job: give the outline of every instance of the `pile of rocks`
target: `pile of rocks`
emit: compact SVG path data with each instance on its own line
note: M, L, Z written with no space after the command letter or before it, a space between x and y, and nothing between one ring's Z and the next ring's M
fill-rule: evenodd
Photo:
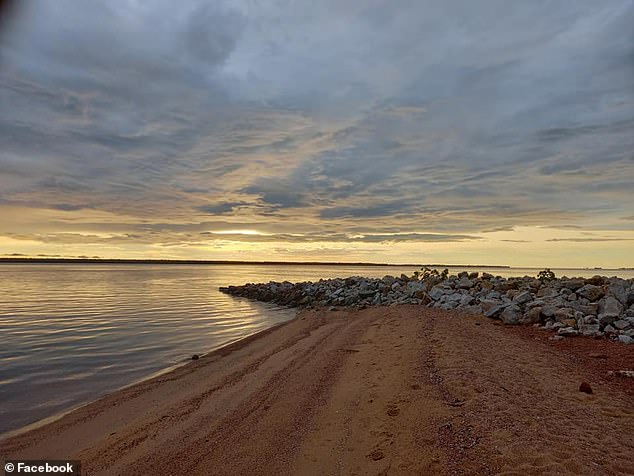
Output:
M634 279L626 280L617 277L563 278L547 280L528 277L506 278L485 274L463 272L456 275L440 274L435 272L422 275L376 278L354 277L295 283L279 282L223 287L220 291L233 295L290 306L355 306L359 307L404 304L420 304L435 308L460 310L502 320L506 324L534 324L555 330L562 336L612 334L625 343L634 343Z

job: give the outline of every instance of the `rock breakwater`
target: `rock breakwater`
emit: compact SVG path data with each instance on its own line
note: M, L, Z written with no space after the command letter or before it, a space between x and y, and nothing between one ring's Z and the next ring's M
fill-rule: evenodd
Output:
M541 279L530 277L505 278L485 273L460 273L456 275L425 269L423 273L416 273L412 276L369 278L359 276L293 283L289 282L274 282L223 287L219 290L232 295L294 307L331 307L335 306L358 307L415 304L444 309L454 309L498 319L509 325L532 324L555 330L562 336L587 335L585 336L608 335L626 344L634 344L634 279L627 280L616 277L608 277Z

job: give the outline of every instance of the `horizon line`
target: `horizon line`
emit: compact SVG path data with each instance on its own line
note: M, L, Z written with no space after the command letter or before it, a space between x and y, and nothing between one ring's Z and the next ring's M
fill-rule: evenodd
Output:
M205 265L300 265L331 266L366 266L395 267L422 267L473 268L491 268L512 269L516 268L533 269L545 269L541 267L527 266L491 265L420 263L385 263L361 262L305 261L275 261L217 260L173 259L119 258L74 258L52 257L26 257L6 256L0 258L0 263L36 263L40 264L69 263L83 263L92 264L96 263L115 264L182 264ZM628 267L611 268L597 267L552 267L556 269L585 270L630 270L634 268Z

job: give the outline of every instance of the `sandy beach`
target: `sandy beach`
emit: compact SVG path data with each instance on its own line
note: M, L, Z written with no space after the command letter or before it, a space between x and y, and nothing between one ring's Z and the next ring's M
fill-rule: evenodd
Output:
M344 311L303 311L297 319L207 355L172 372L113 393L40 428L0 442L2 458L80 458L85 475L119 475L364 474L634 474L634 379L607 375L609 371L632 368L634 348L602 339L580 338L549 341L550 333L528 327L508 327L486 318L411 305ZM580 382L590 383L593 394L580 393Z

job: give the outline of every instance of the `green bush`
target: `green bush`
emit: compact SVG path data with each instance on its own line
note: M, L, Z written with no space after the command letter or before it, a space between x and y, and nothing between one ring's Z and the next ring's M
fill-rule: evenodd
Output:
M537 279L539 279L542 283L546 281L552 281L556 279L555 273L551 270L547 268L538 273L537 275Z

